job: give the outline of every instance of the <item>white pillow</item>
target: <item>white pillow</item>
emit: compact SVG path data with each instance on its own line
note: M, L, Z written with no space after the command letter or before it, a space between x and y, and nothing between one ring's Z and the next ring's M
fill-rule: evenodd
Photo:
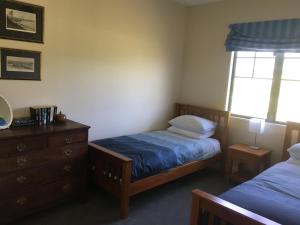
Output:
M300 143L296 143L298 144L295 144L286 150L288 151L291 158L293 159L300 160Z
M180 129L197 133L204 134L215 130L217 124L215 122L199 117L191 115L183 115L178 117L177 117L169 121L170 124L175 127Z
M214 135L215 131L210 131L204 134L195 133L195 132L188 131L174 127L175 126L172 126L167 129L167 130L173 133L179 134L185 136L196 139L201 139L208 138Z

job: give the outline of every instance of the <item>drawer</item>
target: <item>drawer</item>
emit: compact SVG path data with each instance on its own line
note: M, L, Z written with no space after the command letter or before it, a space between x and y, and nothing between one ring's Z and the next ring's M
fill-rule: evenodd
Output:
M23 138L11 140L2 142L0 142L0 157L6 157L11 155L23 153L33 150L39 150L43 148L44 146L43 137L41 136L37 136L33 137Z
M75 143L75 144L64 146L56 148L51 156L51 160L58 160L76 158L82 156L87 156L88 147L87 143Z
M48 149L44 151L38 152L32 152L21 154L16 157L0 158L0 174L8 173L26 169L34 167L39 167L51 162L53 163L69 159L74 159L80 157L84 157L87 153L87 143L79 143L61 147Z
M79 195L84 190L85 184L85 179L65 179L54 183L45 185L37 186L29 192L25 192L21 194L17 194L9 199L0 202L0 224L2 224L6 221L13 218L26 215L39 210L43 208L47 208L55 205L71 197L75 197Z
M4 199L12 193L17 193L22 192L26 189L41 184L46 184L54 181L61 177L65 177L67 176L74 177L82 175L85 175L86 166L85 164L85 160L81 158L77 160L66 160L58 163L54 163L46 165L45 166L31 169L27 169L13 173L11 173L5 176L0 177L0 199Z
M239 160L249 162L249 161L253 162L251 161L256 161L260 159L260 158L252 154L245 152L238 151L233 149L231 149L229 154L230 154L231 161L232 160Z
M89 133L85 130L80 130L82 131L72 131L60 133L55 134L48 136L48 146L51 147L55 147L69 145L74 143L83 142L87 142L88 134Z

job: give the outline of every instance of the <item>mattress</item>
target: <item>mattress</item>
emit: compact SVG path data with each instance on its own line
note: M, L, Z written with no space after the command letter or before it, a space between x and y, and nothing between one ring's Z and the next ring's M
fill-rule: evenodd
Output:
M117 138L111 138L93 141L93 143L104 147L128 157L132 159L132 181L136 181L143 178L159 173L195 160L205 160L211 158L220 152L220 144L218 140L212 138L198 139L193 139L166 131L154 131L152 132L147 132L133 135L116 137Z
M233 188L219 196L221 198L239 206L282 224L295 225L300 225L300 161L290 159L285 162L279 163L270 168L251 180Z

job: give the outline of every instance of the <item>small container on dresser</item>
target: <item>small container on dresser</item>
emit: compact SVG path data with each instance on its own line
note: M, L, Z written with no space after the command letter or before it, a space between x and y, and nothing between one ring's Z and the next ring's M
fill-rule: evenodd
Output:
M86 189L86 168L88 137L88 131L89 127L69 120L62 124L53 124L45 126L29 126L9 129L0 131L0 225L5 224L21 217L55 205L68 199L84 197Z

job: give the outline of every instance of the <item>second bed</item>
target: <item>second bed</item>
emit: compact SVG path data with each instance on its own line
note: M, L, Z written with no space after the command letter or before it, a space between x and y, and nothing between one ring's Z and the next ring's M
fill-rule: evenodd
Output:
M193 190L193 202L191 218L191 225L208 224L214 224L214 221L222 222L222 224L247 225L263 225L261 224L276 225L281 224L296 225L300 224L300 159L288 153L287 148L290 152L291 147L296 143L300 143L300 124L296 123L288 122L286 130L285 141L283 152L282 162L276 164L263 172L254 178L231 189L217 197L204 192L200 190ZM299 144L294 148L299 155Z

